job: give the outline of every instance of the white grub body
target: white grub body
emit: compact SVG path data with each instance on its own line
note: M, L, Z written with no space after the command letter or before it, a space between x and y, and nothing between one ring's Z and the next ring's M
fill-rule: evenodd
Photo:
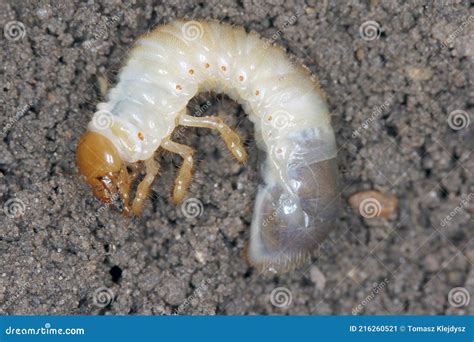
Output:
M318 83L306 68L291 61L281 48L269 46L255 33L246 33L245 29L210 21L173 21L139 38L119 76L118 84L109 92L107 102L100 103L88 129L104 135L112 141L125 162L134 162L150 158L164 139L170 136L178 123L179 116L185 114L188 102L200 92L209 91L226 94L242 105L254 125L257 144L267 155L263 170L263 183L257 196L251 230L249 260L267 270L287 269L308 257L328 232L328 227L313 228L315 224L328 226L335 213L332 203L335 199L335 168L336 146L328 110ZM318 211L329 205L331 212L320 217ZM321 172L327 177L332 176L330 180L318 178Z

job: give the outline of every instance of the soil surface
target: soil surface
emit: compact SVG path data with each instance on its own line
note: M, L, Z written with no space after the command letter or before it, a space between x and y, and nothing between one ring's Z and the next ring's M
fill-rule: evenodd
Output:
M473 181L473 113L474 7L467 1L309 1L216 1L129 1L23 1L5 0L0 3L1 48L0 189L0 293L0 314L181 314L192 315L305 314L474 314L474 297ZM289 274L264 277L246 263L244 255L258 182L258 153L253 136L253 127L240 106L224 96L200 96L190 103L189 109L222 117L230 126L236 126L246 141L250 158L244 166L234 161L217 134L204 129L184 129L176 139L195 148L198 161L188 199L192 199L196 213L170 203L170 192L180 159L167 154L160 158L161 174L153 186L153 193L141 217L133 219L124 218L117 207L101 205L93 196L88 186L75 174L75 147L107 85L113 86L122 62L135 39L155 26L178 18L215 19L254 30L298 57L317 76L327 95L338 145L342 209L337 224L311 264ZM398 204L390 218L366 218L348 204L349 196L368 189L398 198Z

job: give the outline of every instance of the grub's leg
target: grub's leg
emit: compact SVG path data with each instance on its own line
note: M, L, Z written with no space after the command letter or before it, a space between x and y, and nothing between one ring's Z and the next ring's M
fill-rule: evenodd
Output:
M194 127L198 127L214 129L218 130L220 134L227 146L234 156L239 162L244 163L247 158L247 154L241 142L238 134L225 124L221 118L209 116L205 117L197 117L186 115L182 115L179 119L179 124L185 126Z
M166 150L180 155L183 159L183 161L176 179L173 191L173 202L176 204L182 201L186 195L189 184L191 180L193 164L193 155L194 151L189 147L185 145L179 144L168 139L163 142L162 147Z
M153 182L159 170L159 164L154 160L153 156L145 161L146 174L143 180L139 184L137 188L136 194L132 206L132 210L134 215L139 216L143 208L144 202L147 197L148 193Z
M129 200L131 199L130 192L131 186L132 184L139 174L140 168L142 164L141 162L135 162L133 163L126 163L124 168L122 168L121 173L124 171L128 179L125 180L126 186L122 189L119 184L118 188L121 195L123 199L124 205L124 215L128 217L131 213L131 209L129 205ZM131 168L131 172L129 174L127 168Z

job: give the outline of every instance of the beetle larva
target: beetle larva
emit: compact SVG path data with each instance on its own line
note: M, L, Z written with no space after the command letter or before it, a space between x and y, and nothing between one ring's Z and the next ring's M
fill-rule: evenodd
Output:
M218 117L198 117L187 115L186 105L198 92L209 91L226 94L242 105L255 127L255 137L259 148L266 152L263 170L264 184L259 187L253 214L248 257L251 263L266 271L288 270L308 259L330 230L337 212L336 167L336 145L327 107L317 81L306 68L291 62L282 49L267 44L255 33L246 33L245 29L209 21L174 21L140 37L131 51L128 59L119 76L118 84L108 92L108 102L98 104L98 109L77 147L77 164L80 172L92 187L96 198L107 203L117 191L123 202L125 214L139 215L150 187L160 167L153 157L159 148L181 155L183 159L174 187L172 197L175 204L183 200L190 182L193 164L193 151L190 147L171 141L171 134L178 125L216 129L237 160L242 162L246 161L246 152L238 135ZM147 176L139 183L133 203L129 205L131 183L136 176L137 166L144 164Z

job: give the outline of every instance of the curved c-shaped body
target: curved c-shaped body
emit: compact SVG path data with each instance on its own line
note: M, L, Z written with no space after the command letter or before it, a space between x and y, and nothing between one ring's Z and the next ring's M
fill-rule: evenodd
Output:
M100 103L88 130L104 135L113 143L123 161L130 163L149 159L176 127L181 116L186 114L186 106L191 98L201 91L213 91L226 94L243 106L255 128L255 136L258 147L266 152L263 170L264 184L259 188L252 221L249 254L250 261L266 270L284 270L308 258L327 234L335 217L337 204L336 179L337 170L335 164L336 150L335 139L324 97L316 80L305 67L291 61L282 49L267 44L255 33L246 33L244 29L214 22L176 21L160 27L139 38L120 74L118 84L109 92L107 102Z

